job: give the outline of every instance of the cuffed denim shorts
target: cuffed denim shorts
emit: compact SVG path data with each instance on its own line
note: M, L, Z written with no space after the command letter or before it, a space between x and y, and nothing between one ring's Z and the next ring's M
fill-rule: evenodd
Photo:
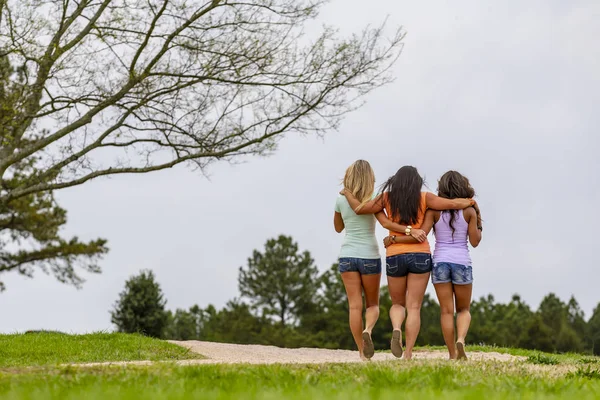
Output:
M338 264L340 273L349 272L358 272L362 275L380 274L382 271L382 266L381 259L372 259L350 258L339 258Z
M432 261L431 254L427 253L407 253L386 257L386 270L387 276L396 277L406 277L409 273L418 274L430 273L432 269Z
M465 285L473 283L473 278L472 267L453 263L442 262L434 264L432 275L432 284L448 283L452 283L456 285Z

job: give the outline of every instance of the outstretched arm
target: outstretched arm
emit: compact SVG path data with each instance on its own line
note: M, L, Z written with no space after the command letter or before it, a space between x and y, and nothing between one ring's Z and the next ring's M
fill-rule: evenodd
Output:
M341 193L345 196L352 209L356 212L355 213L360 215L365 214L374 214L379 212L384 209L383 202L383 194L378 195L376 198L368 202L360 208L360 201L351 193L347 190L344 189Z
M426 192L426 202L427 208L429 208L440 211L453 209L457 210L466 208L473 205L475 201L471 199L447 199L439 197L434 194L430 192Z

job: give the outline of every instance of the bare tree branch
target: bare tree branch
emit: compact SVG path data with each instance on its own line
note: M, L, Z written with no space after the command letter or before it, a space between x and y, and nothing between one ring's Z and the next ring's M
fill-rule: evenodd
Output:
M273 151L279 137L289 132L322 134L337 127L344 115L360 106L366 94L391 80L388 71L400 54L404 33L399 29L386 39L386 25L365 30L348 38L338 38L334 28L325 28L321 34L306 36L304 25L315 18L324 0L248 0L234 1L190 0L82 0L78 2L51 0L0 0L0 60L7 63L0 71L0 102L3 110L0 150L0 205L32 194L79 185L97 177L127 173L148 173L184 163L203 168L216 160L232 160L243 154L265 155ZM17 184L7 184L16 174L20 177ZM22 165L29 165L26 173L20 171Z

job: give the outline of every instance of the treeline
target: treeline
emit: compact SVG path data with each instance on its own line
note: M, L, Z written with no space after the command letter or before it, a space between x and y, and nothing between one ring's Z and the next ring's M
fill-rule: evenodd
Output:
M142 332L153 336L177 340L197 340L247 344L266 344L284 347L311 347L351 349L355 347L348 325L348 307L345 292L336 264L320 275L309 252L298 252L298 245L289 237L281 237L267 241L264 252L254 251L245 268L240 268L238 283L242 297L231 301L220 310L211 305L203 309L196 305L186 310L167 311L162 293L151 272L145 272L129 280L112 314L112 319L121 332ZM471 308L472 322L467 341L471 344L481 344L530 349L552 352L571 352L600 354L600 304L587 322L574 296L566 303L553 294L548 294L542 301L537 310L533 310L516 295L507 303L497 303L492 295L474 301ZM426 294L421 312L422 328L417 341L418 345L444 345L439 322L440 310L436 300ZM387 349L391 338L391 326L388 314L391 303L387 287L383 286L380 297L380 318L372 335L376 348Z

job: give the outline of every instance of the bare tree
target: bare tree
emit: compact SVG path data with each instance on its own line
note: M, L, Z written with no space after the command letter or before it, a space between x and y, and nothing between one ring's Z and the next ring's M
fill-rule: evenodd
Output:
M81 184L96 177L126 173L148 173L186 163L201 169L217 160L234 160L243 155L264 155L274 151L278 138L289 132L322 134L338 125L343 115L361 105L365 94L390 81L388 70L401 52L403 34L399 28L390 38L383 37L384 27L369 28L349 38L338 38L334 29L325 27L319 34L304 34L326 0L0 0L0 232L14 230L5 222L18 213L11 204L20 199L41 196L53 203L52 191ZM3 267L3 248L0 241L0 273Z

